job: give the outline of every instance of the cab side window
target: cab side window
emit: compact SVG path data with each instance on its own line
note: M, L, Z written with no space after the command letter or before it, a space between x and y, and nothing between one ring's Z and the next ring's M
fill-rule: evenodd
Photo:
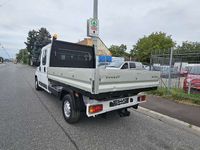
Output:
M136 64L134 63L130 63L130 69L136 68Z
M128 69L128 63L125 63L122 67L121 69Z
M42 58L42 65L46 65L47 54L47 50L44 50Z

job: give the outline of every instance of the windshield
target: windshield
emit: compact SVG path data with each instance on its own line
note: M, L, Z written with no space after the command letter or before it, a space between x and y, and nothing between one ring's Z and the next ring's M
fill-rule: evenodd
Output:
M117 62L112 62L112 63L108 65L108 67L112 67L119 68L123 63L124 62L119 62L115 61Z
M195 67L191 67L190 72L190 74L199 75L200 75L200 66L193 66Z

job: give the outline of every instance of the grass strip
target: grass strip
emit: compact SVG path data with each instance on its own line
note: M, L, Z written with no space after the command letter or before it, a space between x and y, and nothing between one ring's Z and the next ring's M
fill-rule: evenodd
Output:
M169 92L167 88L158 88L157 90L151 91L147 93L150 94L160 96L162 97L171 99L182 102L186 102L194 104L200 105L200 94L191 94L183 93L185 92L181 89L174 88L169 90Z

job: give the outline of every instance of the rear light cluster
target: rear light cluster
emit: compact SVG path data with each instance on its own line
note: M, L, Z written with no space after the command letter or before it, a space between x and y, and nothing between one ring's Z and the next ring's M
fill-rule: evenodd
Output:
M92 113L90 114L95 113L102 111L103 109L103 105L101 104L97 105L95 105L89 106L89 113Z
M137 100L139 101L137 102L142 102L146 101L146 95L140 95L142 96L138 96Z

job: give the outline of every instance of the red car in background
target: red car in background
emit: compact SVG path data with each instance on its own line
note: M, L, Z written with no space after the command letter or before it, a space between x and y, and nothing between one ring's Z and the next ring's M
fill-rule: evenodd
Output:
M190 66L188 72L188 73L185 79L184 80L183 88L185 92L188 92L189 85L191 82L191 93L198 93L196 92L200 93L200 65L196 65L194 66Z

